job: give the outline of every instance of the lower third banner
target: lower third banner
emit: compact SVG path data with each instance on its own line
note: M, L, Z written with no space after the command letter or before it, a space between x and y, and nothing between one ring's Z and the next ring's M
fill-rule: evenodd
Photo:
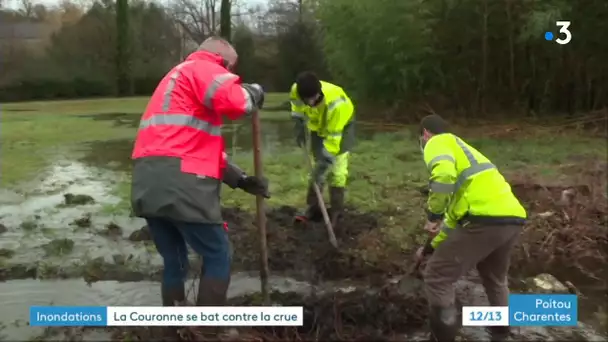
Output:
M30 310L30 326L37 326L165 326L169 325L174 326L303 326L303 307L282 307L278 306L264 307L107 307L73 306L69 307L51 306L32 306Z

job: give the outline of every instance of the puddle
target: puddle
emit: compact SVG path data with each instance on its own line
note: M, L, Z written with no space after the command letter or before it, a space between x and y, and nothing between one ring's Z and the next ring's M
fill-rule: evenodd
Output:
M53 265L57 267L68 268L100 257L109 262L114 262L112 255L119 254L130 256L136 262L161 264L160 260L143 245L136 245L125 239L113 239L103 234L108 224L113 222L122 228L121 234L128 235L144 226L143 220L124 216L118 217L90 214L100 212L105 205L119 204L120 198L112 195L113 185L119 178L116 174L77 162L64 162L52 166L44 179L39 182L33 182L30 189L25 190L26 195L20 195L10 192L0 193L1 202L6 203L0 207L0 216L2 224L6 229L0 239L0 251L12 251L9 259L0 258L2 266L8 268L13 265ZM92 196L94 203L72 206L65 206L65 194L83 195ZM61 246L49 249L61 241L67 241L68 253L60 252ZM90 215L90 222L81 225L74 221Z
M30 327L25 324L29 319L29 306L38 305L75 306L79 305L102 306L161 306L160 289L160 283L148 281L134 282L123 282L107 281L94 283L89 286L81 279L71 279L69 280L49 280L45 281L31 280L13 280L0 283L0 322L4 323L6 327L0 333L8 341L23 341L31 339L42 334L45 329L37 327ZM232 276L230 288L228 294L230 298L260 291L260 281L257 274L237 273ZM286 278L271 276L268 283L274 291L308 293L310 289L309 284ZM107 336L102 335L100 340L107 340ZM192 290L190 296L192 300L194 295Z
M131 156L133 145L133 139L119 139L121 140L98 141L83 145L81 151L86 155L80 160L88 164L123 171L129 170L131 166ZM289 120L264 120L262 127L262 143L264 155L271 155L286 146L292 146L296 150L293 121ZM240 122L225 124L222 131L226 146L226 152L233 157L239 153L251 152L253 140L251 126L245 119ZM118 113L86 115L93 120L105 120L114 121L115 125L120 126L137 127L141 116L137 114ZM364 140L371 139L377 133L382 133L379 128L361 125L357 125L357 140Z

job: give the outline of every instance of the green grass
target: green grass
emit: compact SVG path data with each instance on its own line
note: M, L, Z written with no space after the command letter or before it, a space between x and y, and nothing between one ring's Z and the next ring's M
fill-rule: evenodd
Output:
M66 153L65 150L86 142L133 138L136 132L136 128L125 126L116 127L114 120L94 120L89 116L114 113L123 113L137 115L142 113L148 101L148 97L134 97L132 98L55 101L8 103L0 106L2 123L0 139L1 172L0 186L7 187L32 178L42 172L52 159ZM275 106L287 100L287 94L267 94L266 106ZM263 117L283 119L288 117L286 112L263 113Z
M390 251L410 249L411 242L420 239L418 235L425 218L423 212L425 201L418 189L428 183L428 175L422 159L417 140L410 129L406 128L401 131L390 133L379 133L371 140L359 142L350 159L350 173L346 204L363 212L382 212L383 221L379 230L371 232L357 252L367 251L371 260L379 260ZM523 139L494 139L469 137L465 139L492 160L506 176L519 172L528 171L549 181L562 175L562 166L576 162L581 155L591 159L595 156L605 156L607 152L606 145L602 140L576 136L556 136L545 134L533 138ZM264 174L270 181L271 198L266 202L271 208L285 205L301 207L304 202L308 172L303 153L289 141L282 149L264 159ZM222 194L223 206L238 207L254 213L256 199L240 190L232 190L226 187ZM249 152L238 154L233 160L248 172L253 173L253 155ZM130 193L126 183L120 187L120 196L126 199Z
M403 126L399 132L379 133L372 139L359 142L351 157L347 204L365 212L379 212L383 214L382 228L370 233L362 250L372 250L370 258L381 258L384 250L407 248L413 232L418 231L423 219L424 199L417 189L427 183L427 174L413 129ZM146 103L146 98L113 99L20 103L3 105L2 150L2 186L11 186L40 174L52 159L61 156L61 151L85 142L134 138L136 128L120 126L115 127L113 121L94 120L79 114L94 115L106 113L124 113L141 114ZM540 177L551 179L562 175L563 165L581 163L581 159L604 158L607 152L606 144L603 140L572 134L538 133L521 138L515 135L500 139L465 135L463 138L490 158L505 175L529 171ZM303 205L307 182L308 172L302 151L289 139L264 158L264 174L270 181L272 198L267 201L269 206L289 205L298 207ZM255 199L242 191L225 188L222 199L225 206L234 206L253 211L255 207ZM102 212L115 214L128 210L129 178L127 174L117 185L116 191L124 201L118 205L104 208ZM239 151L233 160L252 174L253 160L251 152ZM266 107L278 106L286 100L286 94L268 94ZM261 113L263 120L283 120L289 118L285 111ZM17 112L26 109L34 110Z

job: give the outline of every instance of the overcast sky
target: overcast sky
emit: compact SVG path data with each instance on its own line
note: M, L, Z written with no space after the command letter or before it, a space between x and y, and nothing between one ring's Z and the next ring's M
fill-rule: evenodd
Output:
M21 7L21 0L3 0L4 6L13 9L17 9ZM57 4L61 0L33 0L34 3L39 3L52 6ZM258 4L265 3L267 0L239 0L239 3ZM169 4L172 0L155 0L158 2L165 4Z

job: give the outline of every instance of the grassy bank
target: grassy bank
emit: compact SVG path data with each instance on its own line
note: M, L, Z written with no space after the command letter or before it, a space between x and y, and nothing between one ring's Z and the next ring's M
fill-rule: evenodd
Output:
M102 141L133 138L136 132L134 125L117 125L116 120L103 119L109 115L123 115L137 119L144 110L148 100L146 96L132 98L31 102L9 103L0 106L2 124L0 137L2 161L0 187L13 186L21 181L26 181L38 175L55 158L70 157L69 150L79 144L94 141ZM285 100L286 94L267 94L266 102L268 106L276 106ZM266 113L265 117L281 117L287 114L283 112Z
M352 211L377 213L381 216L380 228L359 236L354 253L365 253L368 262L375 262L399 251L409 250L414 242L419 243L420 227L424 220L423 209L426 199L418 190L428 182L428 175L412 128L405 127L397 131L389 132L377 132L371 139L360 141L351 156L349 182L347 196L347 205ZM510 180L546 184L576 185L576 177L587 161L606 155L608 149L603 141L578 135L544 133L519 139L512 136L505 138L495 138L473 135L461 134L467 141L487 155ZM272 198L267 201L269 207L288 206L303 207L307 182L307 167L302 151L296 147L294 142L290 140L264 159L264 174L269 179ZM241 190L231 190L225 186L222 197L223 206L234 207L250 212L255 211L255 199ZM238 153L233 159L246 171L253 173L253 156L250 151ZM119 188L120 196L127 200L129 192L128 183L123 183ZM120 206L111 210L122 211L129 210L125 200Z

